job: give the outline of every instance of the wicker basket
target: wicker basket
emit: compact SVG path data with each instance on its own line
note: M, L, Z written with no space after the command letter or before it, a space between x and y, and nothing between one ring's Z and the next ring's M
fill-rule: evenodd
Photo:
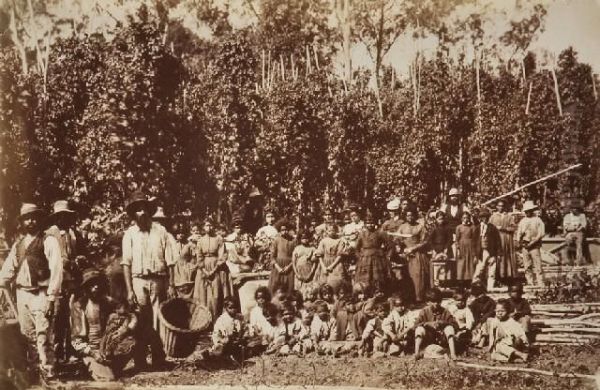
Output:
M164 346L165 353L170 357L179 358L185 358L193 353L199 340L206 336L210 327L212 321L212 317L209 310L205 307L197 304L192 300L181 298L174 298L166 301L161 304L159 312L159 333Z

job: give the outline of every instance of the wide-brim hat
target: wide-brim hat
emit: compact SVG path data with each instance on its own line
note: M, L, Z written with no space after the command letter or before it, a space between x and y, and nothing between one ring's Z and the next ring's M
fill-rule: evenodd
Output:
M150 215L154 215L157 210L157 207L154 200L149 199L147 196L140 191L137 191L132 194L127 203L125 207L126 212L131 216L133 213L133 209L137 206L142 205L147 208L147 210Z
M18 218L17 216L18 221L20 221L26 216L32 215L33 214L42 217L46 215L46 212L35 204L31 203L23 203L20 209L20 212Z
M66 200L59 200L53 203L53 211L49 216L48 218L52 220L55 219L58 215L62 214L66 214L72 217L75 217L77 213L68 206L70 206L68 201Z
M451 188L448 194L450 196L456 196L460 195L460 191L456 188Z
M84 287L93 281L97 281L100 284L104 282L104 274L99 270L94 268L90 268L83 271L82 276L81 287Z
M393 199L387 203L387 210L391 211L395 211L399 209L400 207L401 202L399 198L395 198Z
M525 201L524 205L522 210L523 212L530 211L538 209L538 206L532 201Z

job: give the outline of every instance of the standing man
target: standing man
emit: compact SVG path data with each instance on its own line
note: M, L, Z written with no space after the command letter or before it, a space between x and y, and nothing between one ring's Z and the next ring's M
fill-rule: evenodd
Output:
M79 261L83 260L84 252L83 238L75 229L75 225L77 218L77 213L69 208L69 202L66 200L57 200L53 205L53 213L49 216L48 221L52 225L46 232L52 235L58 240L61 252L63 268L63 277L60 296L56 302L56 316L54 319L54 344L56 361L67 361L72 351L71 340L70 322L69 313L70 315L69 302L71 297L79 286L81 282L81 273Z
M396 197L387 203L387 209L391 217L382 224L381 229L384 232L397 232L398 229L404 222L403 218L400 215L400 203L401 205L400 199Z
M55 237L44 232L42 222L46 214L36 204L24 203L20 210L19 223L25 234L15 242L0 272L0 287L8 289L10 282L15 282L18 317L21 332L28 340L28 355L30 361L35 361L36 351L38 356L41 376L49 379L54 377L54 359L51 342L52 338L50 323L55 310L55 302L60 296L63 273L63 265L59 243Z
M541 263L541 255L540 251L542 238L545 234L545 226L543 222L539 217L534 215L534 211L539 208L531 201L524 202L523 210L525 217L519 223L517 231L517 240L520 244L522 253L526 279L529 285L534 285L534 273L539 287L544 285Z
M563 219L563 227L566 243L563 256L564 260L569 259L569 247L574 243L576 250L576 258L575 265L584 265L583 251L584 231L587 226L587 222L585 214L583 214L579 205L572 203L571 208L571 212L565 215Z
M501 240L499 232L495 225L489 222L491 215L490 211L485 207L479 214L479 221L480 247L478 251L478 262L473 276L473 280L479 279L482 285L485 285L484 275L487 274L487 291L491 291L495 287L497 267L497 259L501 245Z
M444 213L446 217L446 222L450 230L454 232L457 226L461 224L463 214L470 211L466 205L460 201L460 191L456 188L452 188L448 194L449 198L447 204L442 205L441 209Z
M123 254L121 264L123 268L128 300L132 307L138 307L140 315L140 323L134 359L137 368L144 368L146 364L146 347L150 345L153 367L158 368L164 365L165 357L162 343L158 334L158 313L160 303L167 298L175 295L173 276L173 267L176 261L173 257L170 238L165 228L161 225L152 221L152 216L156 210L156 205L140 192L135 192L126 206L126 211L135 223L125 231L122 242Z

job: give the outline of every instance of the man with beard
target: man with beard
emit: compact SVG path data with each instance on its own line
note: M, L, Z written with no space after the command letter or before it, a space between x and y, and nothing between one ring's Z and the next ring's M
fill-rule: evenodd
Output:
M54 359L51 342L52 338L50 323L55 310L55 302L60 296L63 273L63 265L59 243L55 237L44 232L42 222L45 213L35 204L23 203L18 220L25 234L15 242L0 272L0 286L7 289L10 283L14 282L16 286L16 293L18 317L21 333L26 336L29 343L28 354L30 360L35 360L34 356L37 352L39 360L40 373L43 378L51 379L54 375Z
M132 308L138 307L140 315L138 330L138 340L134 357L136 368L143 369L146 365L146 348L149 344L151 350L153 368L160 368L164 365L165 359L162 343L158 334L158 317L159 305L167 298L175 295L173 276L173 268L175 261L172 251L172 242L165 228L151 219L156 210L156 205L140 192L135 192L126 206L127 212L134 222L125 232L122 243L123 244L122 264L127 292L127 299Z

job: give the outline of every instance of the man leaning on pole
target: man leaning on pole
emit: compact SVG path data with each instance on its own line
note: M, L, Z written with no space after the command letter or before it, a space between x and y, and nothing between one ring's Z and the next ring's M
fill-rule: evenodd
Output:
M16 288L16 294L18 317L21 333L28 339L28 360L32 363L38 360L41 376L46 379L51 379L55 376L54 359L51 343L52 337L50 324L55 310L55 301L60 297L63 274L63 266L59 242L55 237L44 232L44 223L46 216L43 210L34 204L24 203L21 208L18 220L24 234L15 242L9 254L0 271L0 286L7 289L13 281Z

